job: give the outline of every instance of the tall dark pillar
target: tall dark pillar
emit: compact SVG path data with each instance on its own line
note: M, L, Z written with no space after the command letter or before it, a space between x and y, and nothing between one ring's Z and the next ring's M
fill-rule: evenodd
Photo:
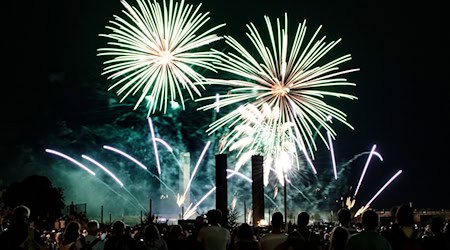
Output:
M228 202L227 197L228 193L227 186L227 175L226 171L227 167L227 154L219 154L215 156L216 164L216 208L221 210L222 214L222 225L227 226L228 209L227 206Z
M103 214L104 212L103 205L101 205L101 218L100 221L102 225L103 223Z
M257 226L260 220L264 219L264 197L263 174L263 156L255 155L251 157L252 171L252 200L253 222L253 226Z

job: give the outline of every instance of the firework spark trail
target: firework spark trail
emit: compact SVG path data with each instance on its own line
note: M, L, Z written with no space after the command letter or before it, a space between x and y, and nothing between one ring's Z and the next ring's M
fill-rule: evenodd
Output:
M288 179L286 179L286 182L292 186L297 192L301 194L303 198L304 198L310 202L313 202L298 188Z
M176 197L176 193L161 179L156 175L150 172L146 166L137 160L133 157L126 153L116 148L110 146L104 145L103 148L118 153L123 156L127 158L142 168L153 177L155 178L162 184L170 191L174 194L175 198Z
M185 4L185 0L174 2L170 0L168 6L164 0L162 6L156 1L147 1L137 0L138 7L132 7L126 1L122 0L124 18L114 15L114 20L110 22L111 26L106 26L112 33L99 35L112 40L107 43L108 47L98 49L98 56L107 56L113 58L104 62L105 66L102 75L109 75L108 79L117 80L108 90L119 88L116 95L122 95L121 102L129 96L141 92L134 110L148 97L152 98L148 105L148 116L159 110L167 111L168 101L185 100L182 90L186 90L192 100L195 94L201 96L197 84L203 89L207 80L194 69L198 67L216 72L215 65L219 60L221 54L210 49L202 49L207 45L222 39L213 33L226 24L217 25L199 34L200 29L210 20L209 12L203 14L199 11L201 3L195 8L190 4ZM180 101L185 109L184 101Z
M222 138L223 146L221 153L226 149L233 151L237 149L237 153L238 159L235 165L235 170L238 171L242 165L249 161L252 156L256 154L262 155L265 159L263 167L263 182L266 187L269 183L269 177L270 173L274 173L280 183L284 183L283 173L292 167L296 163L299 170L298 153L295 147L295 139L292 135L292 128L293 124L289 122L285 123L280 122L279 114L280 112L278 107L270 108L269 104L264 104L261 110L251 104L243 106L239 107L239 111L246 121L236 126ZM309 162L314 173L318 173L310 160ZM295 163L291 159L296 159Z
M257 58L235 39L229 36L225 36L226 43L238 53L235 54L231 52L227 54L223 53L218 69L239 76L240 80L210 79L211 84L235 87L221 98L220 107L242 103L251 103L259 109L264 103L268 103L272 108L276 106L280 108L281 123L291 122L295 124L293 133L296 140L296 147L305 149L305 154L310 154L314 159L314 151L317 147L312 134L319 129L317 125L321 125L334 136L336 135L331 125L326 123L326 117L331 116L350 128L354 129L346 120L346 114L340 110L326 103L322 99L327 96L353 100L358 98L351 95L327 90L323 87L355 86L356 84L348 82L342 75L360 70L358 69L340 70L338 66L352 59L350 55L345 55L323 65L316 65L333 48L339 43L340 39L329 43L325 43L325 37L315 40L321 28L318 28L306 46L302 46L306 32L306 22L299 24L292 44L289 43L287 13L283 28L278 18L276 30L272 25L268 16L264 16L270 37L269 45L265 43L253 23L247 25L248 31L247 35L257 52ZM247 119L235 110L210 124L207 133L211 134L221 128L230 127L241 123ZM199 110L207 110L216 108L217 103L212 103L199 108ZM212 100L214 96L198 98L197 101ZM326 138L319 132L322 141L327 144Z
M220 110L220 106L219 104L220 98L220 96L217 92L216 95L216 112L217 114Z
M181 165L178 159L174 153L172 147L165 141L159 138L155 138L155 141L160 143L167 148L167 149L172 155L177 163L177 164L180 168L181 170Z
M252 183L252 179L241 173L237 171L230 169L226 169L227 172L231 172L232 173L228 174L226 178L228 179L235 175L236 175L251 183Z
M279 209L278 203L277 205L276 202L268 195L264 193L264 195L275 207L275 208Z
M49 149L44 150L48 153L54 154L68 160L81 168L86 171L90 174L94 176L96 176L95 173L81 163L71 157L67 156L67 155L57 151ZM95 180L106 186L109 190L116 194L117 196L127 201L130 201L124 197L113 189L109 185L98 178L95 178ZM134 203L130 203L136 208L139 209Z
M83 154L82 157L82 158L86 159L91 162L93 163L109 175L122 187L124 187L124 186L123 182L119 179L111 172L105 167L101 164L95 160L88 156Z
M164 146L166 147L169 152L173 153L173 150L171 146L165 141L159 138L155 138L155 142L159 142L160 143Z
M81 163L72 158L67 155L57 151L50 149L45 149L45 152L53 154L61 157L66 159L70 161L81 168L88 172L90 174L94 176L96 175L93 171L88 168Z
M186 195L192 183L193 178L194 178L200 164L211 142L209 141L208 141L203 150L196 164L192 173L189 181L182 196L180 197L177 196L177 201L178 205L181 205L183 203L184 203Z
M396 174L391 177L383 186L383 187L378 190L376 194L372 197L366 205L355 214L355 218L356 217L360 214L361 214L369 208L371 204L381 193L384 189L398 177L402 172L402 170L399 170Z
M399 170L396 174L389 179L383 186L383 187L378 190L380 191L377 191L377 192L366 205L365 207L369 207L373 201L377 198L386 187L402 173L402 170Z
M334 152L333 144L331 134L328 132L327 131L328 138L330 149L332 160L334 175L336 181L338 179L337 172L335 157Z
M340 165L341 167L346 166L347 166L360 157L364 155L369 154L372 152L370 151L367 151L363 152L352 157L353 158L344 163ZM383 160L382 156L378 153L378 152L374 151L373 154L374 155L378 157L382 162Z
M237 171L229 169L226 170L229 172L231 172L232 173L228 175L227 178L228 179L235 175L238 176L247 181L250 183L252 183L252 180L248 177L241 173ZM263 195L267 198L268 200L278 208L278 206L272 198L266 194ZM304 195L300 190L299 191L302 195ZM308 199L307 197L304 198ZM296 189L298 190L298 188Z
M357 197L356 196L358 192L363 179L372 157L375 151L376 147L376 145L374 144L371 150L366 162L362 173L359 180L357 187L353 196L353 197Z
M137 203L144 211L147 211L144 207L134 195L129 191L117 177L104 166L95 160L90 157L86 155L82 155L82 158L86 159L94 164L100 168L109 175L125 190Z
M154 129L153 130L153 125L151 119L152 118L148 118L148 122L152 138L152 143L154 148L156 164L157 166L158 175L160 176L161 174L161 169L160 165L159 156L156 143Z
M191 209L192 202L191 204L188 208L184 215L183 214L183 219L187 219L191 217L196 211L198 206L211 194L216 190L216 189L215 185L211 190L204 195L197 203L198 204L194 205Z
M304 155L311 168L312 169L314 174L317 175L317 171L310 157L309 157L307 152L302 148L301 149L303 153L304 151Z

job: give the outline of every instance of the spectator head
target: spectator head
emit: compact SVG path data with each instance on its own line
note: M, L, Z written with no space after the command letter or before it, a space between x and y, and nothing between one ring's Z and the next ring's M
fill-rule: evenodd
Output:
M443 218L439 216L436 216L432 217L430 222L429 224L431 232L432 232L435 234L439 234L443 232L445 224L443 223L445 223Z
M378 215L375 211L371 210L368 210L364 212L362 216L362 224L365 230L373 230L377 229L379 223L378 222Z
M409 205L405 204L399 207L396 212L396 219L397 223L401 226L413 226L414 224L414 217L413 210Z
M222 212L218 209L212 209L208 211L207 214L208 223L211 224L217 224L221 222L222 216Z
M199 228L200 228L205 225L205 217L202 215L200 215L196 217L194 223L194 227Z
M276 212L272 214L272 218L271 223L272 221L272 227L275 228L281 228L283 224L283 214L280 212Z
M338 219L339 223L345 226L349 226L348 225L351 221L351 213L349 209L345 208L342 208L338 211L337 216L338 214Z
M254 239L254 233L252 227L247 223L242 223L238 228L237 237L240 239L245 239L250 240Z
M346 243L348 238L350 234L345 228L341 227L335 227L333 230L329 240L330 240L330 249L345 249Z
M76 241L80 235L81 226L79 222L77 221L71 221L64 230L63 239L62 243L65 245Z
M98 232L99 228L99 222L96 220L90 220L87 224L87 231L88 235L92 235L96 236Z
M29 218L30 214L30 210L27 206L23 205L18 205L20 206L15 207L13 211L13 217L16 222L27 222Z
M147 241L153 241L159 239L161 239L161 236L159 231L155 224L150 224L146 226L145 225L144 232L144 239Z
M169 232L171 237L177 238L178 237L183 236L183 227L181 225L177 224L178 225L173 225L170 227L170 231Z
M297 221L298 227L305 227L309 224L310 216L307 212L301 212L298 214Z
M161 234L160 234L158 229L155 224L150 224L146 226L145 225L144 232L144 239L148 241L152 241L154 240L161 239Z
M112 228L111 234L116 236L120 236L125 234L125 228L126 226L124 222L120 220L119 220L115 222L114 221Z
M205 222L205 215L200 215L195 218L195 222L194 223L199 225L203 225Z

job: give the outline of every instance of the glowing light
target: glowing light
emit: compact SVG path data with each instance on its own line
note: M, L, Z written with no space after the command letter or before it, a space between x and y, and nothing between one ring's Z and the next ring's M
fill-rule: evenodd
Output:
M161 143L162 145L166 147L168 151L172 153L173 151L173 150L169 144L163 140L159 138L155 138L154 141L157 142Z
M328 132L327 131L328 138L330 149L332 160L334 175L336 181L338 178L337 174L337 170L335 158L333 144L331 136L332 135Z
M183 202L184 203L186 195L192 183L192 181L205 154L211 142L209 141L208 141L203 150L196 164L192 173L189 181L182 196L177 199L178 206L179 204L180 206Z
M151 118L148 118L148 122L152 138L152 141L154 149L156 162L158 174L159 176L161 173L161 169L160 165L159 156L156 144L155 135L152 123Z
M218 94L216 94L216 112L218 113L220 111L220 107L219 103L220 99L220 95Z
M49 153L57 155L70 161L88 172L92 175L96 175L95 173L81 163L70 157L60 152L53 150L49 149L44 150ZM118 193L113 189L109 185L98 178L96 180L98 181L104 185L111 191L119 197L128 201L130 201ZM130 204L134 206L134 207L138 208L142 208L145 212L146 210L140 203L136 198L136 197L129 192L123 185L119 180L118 184L124 187L131 197L135 199L135 200L139 206L140 207L138 207L133 203ZM91 158L84 156L85 157L81 156L84 158L89 160L90 161L94 162Z
M364 167L358 183L357 187L353 196L354 197L356 196L358 192L363 179L367 170L368 166L375 151L376 147L376 145L374 144L370 152Z
M194 207L190 208L190 205L187 210L183 216L183 219L187 219L194 215L196 211L198 206L210 195L216 190L216 187L213 187L210 191L205 194Z
M247 34L258 54L251 53L235 39L229 36L225 36L225 42L237 52L223 53L219 69L237 76L240 80L210 79L211 84L223 85L234 87L227 94L221 95L220 107L238 104L246 105L250 103L258 109L267 104L272 108L279 108L279 123L284 124L288 123L293 124L292 128L297 148L304 148L314 159L314 152L317 148L313 136L314 132L318 133L324 143L327 144L326 140L317 127L321 125L334 136L336 133L326 121L326 117L330 116L349 127L354 129L346 120L346 114L340 110L321 100L328 96L355 100L356 96L333 91L335 87L350 86L356 86L340 76L360 69L339 70L339 65L352 59L350 55L345 55L326 63L318 65L328 53L340 40L325 43L325 37L315 40L321 28L319 27L310 40L304 46L304 40L306 32L306 22L299 24L292 44L289 39L287 13L283 28L278 18L276 30L273 28L270 20L266 15L265 19L270 41L266 45L255 26L251 23L247 25L249 32ZM209 135L221 128L229 127L246 122L248 118L243 116L239 110L234 110L210 124L207 131ZM199 110L207 110L215 108L218 103L212 103L199 108ZM197 99L199 101L210 100L216 97L210 96Z
M268 176L271 168L275 169L275 173L279 179L280 183L284 183L282 174L289 169L292 163L291 158L296 158L297 154L293 139L292 124L288 123L280 123L279 116L279 111L277 107L271 109L268 105L264 105L262 111L258 110L255 106L250 104L239 107L239 111L246 119L245 123L235 126L233 130L222 138L224 145L221 153L226 149L231 151L238 150L237 154L238 158L234 171L238 171L242 165L250 159L252 155L261 155L265 158L263 171L264 175L263 184L268 186Z
M355 204L356 200L354 198L352 201L351 197L347 197L346 201L346 205L349 210L353 208Z
M233 199L231 203L231 207L230 205L231 209L231 211L234 211L236 207L237 202L237 198L235 197L233 197Z
M133 157L126 153L116 148L110 146L104 145L103 148L120 154L124 156L135 163L143 169L148 171L147 167L143 164L137 160Z
M252 221L253 211L254 210L250 210L247 214L246 217L247 215L246 222L248 223Z
M366 207L369 207L373 201L377 198L386 187L395 180L395 178L402 173L402 170L399 170L396 174L389 179L383 186L383 187L378 190L380 191L377 191L377 192L366 205Z
M93 171L88 168L81 163L79 162L67 155L57 151L49 149L45 149L45 152L53 154L59 156L68 160L75 164L86 171L90 174L94 176L96 175Z
M144 169L144 170L155 178L169 190L176 196L175 192L162 180L156 175L150 172L146 166L130 155L116 148L110 146L104 145L103 148L117 153L127 158L136 164L140 167Z
M313 171L314 174L317 174L317 171L311 159L308 155L308 153L304 150L306 149L301 148L301 149L304 153L304 155L308 163Z
M176 110L180 108L180 106L178 102L174 101L170 101L170 103L171 109Z
M88 156L84 155L82 155L82 158L86 159L93 163L100 168L109 175L122 187L125 185L111 172L105 167L101 164Z
M164 0L162 6L156 1L137 0L138 7L133 7L125 1L120 0L125 9L121 12L126 16L120 17L114 14L114 20L110 22L111 26L105 26L112 33L106 34L100 34L100 36L110 39L107 47L98 49L98 56L113 57L104 62L105 66L102 74L115 82L108 90L119 88L116 93L122 96L120 103L130 95L135 95L140 92L140 96L134 107L135 110L149 95L153 101L148 103L148 117L157 111L167 112L168 101L180 100L184 109L184 99L182 90L186 90L192 100L195 94L201 96L198 85L203 88L207 80L193 68L197 67L217 72L214 65L219 61L220 53L203 47L223 38L212 33L226 24L215 26L203 32L199 32L209 20L208 13L199 12L201 3L195 8L190 4L185 4L184 0L175 3L171 0L167 4Z
M359 210L357 212L355 215L356 218L359 214L360 214L364 213L370 206L373 201L383 192L386 187L392 183L395 179L396 178L402 173L402 170L400 170L386 182L369 201L368 203Z
M227 172L231 172L231 174L228 174L226 178L228 179L235 175L236 175L251 183L252 183L252 179L241 173L237 171L230 169L226 169Z
M82 158L86 159L89 161L93 163L100 168L109 175L125 190L138 204L144 211L147 211L142 205L136 197L130 192L116 176L105 167L101 164L93 159L85 155L82 155Z
M265 219L261 219L261 220L257 222L258 226L268 226L269 225L267 221Z

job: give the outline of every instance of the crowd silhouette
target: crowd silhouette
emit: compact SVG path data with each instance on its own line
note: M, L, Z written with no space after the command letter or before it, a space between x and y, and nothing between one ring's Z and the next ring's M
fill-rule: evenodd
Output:
M450 223L440 216L433 216L424 227L420 227L414 220L414 210L408 205L402 205L394 207L389 226L381 226L379 215L374 211L368 208L360 217L354 218L349 209L341 208L338 212L338 221L334 223L312 223L309 211L303 211L299 213L295 224L285 228L283 214L277 211L272 214L269 227L255 227L247 223L238 223L233 229L226 225L221 225L223 215L219 209L211 209L204 215L197 216L192 225L188 226L180 224L169 225L165 223L159 223L152 217L144 223L134 226L126 225L122 220L118 220L110 225L102 224L95 220L90 220L82 216L68 216L64 227L50 229L36 227L40 224L29 220L31 211L27 206L21 205L13 209L10 214L3 214L0 235L0 249L7 250L171 250L309 250L450 250Z

